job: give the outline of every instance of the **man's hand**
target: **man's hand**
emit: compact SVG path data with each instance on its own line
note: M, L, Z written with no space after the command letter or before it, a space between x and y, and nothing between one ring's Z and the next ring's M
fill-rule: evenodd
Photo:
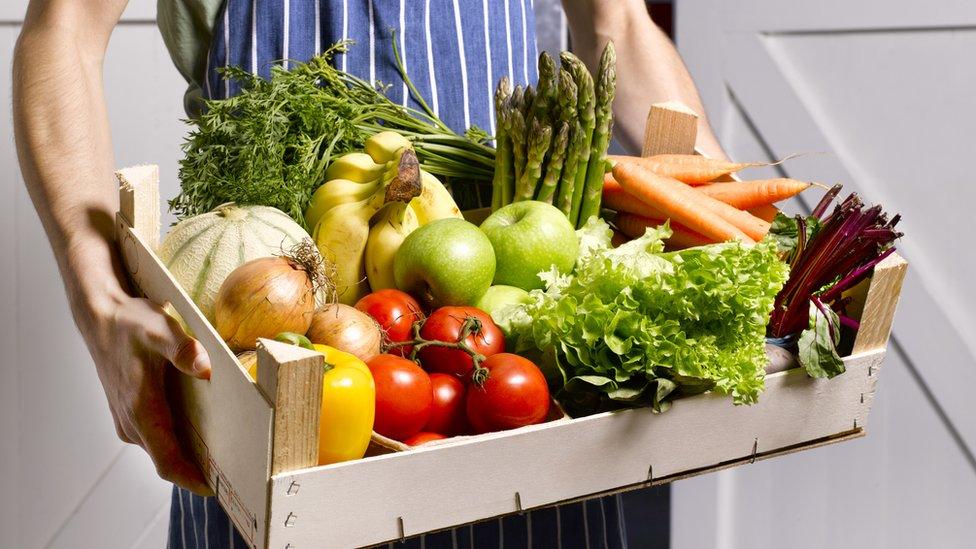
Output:
M177 322L152 303L128 295L114 240L114 217L119 205L111 140L102 85L102 61L112 31L126 5L126 0L82 2L75 0L31 0L13 62L14 127L21 170L29 192L50 241L64 282L73 314L95 362L121 440L143 446L163 478L202 493L209 492L197 467L186 458L175 436L172 415L165 395L164 374L170 363L186 374L209 379L209 360L201 345L185 334Z
M165 369L174 366L184 374L204 379L210 378L210 361L201 344L187 335L176 320L150 301L125 295L110 299L106 306L95 312L90 334L86 337L121 440L141 446L150 455L160 477L201 494L211 493L197 466L188 460L175 435L172 413L165 392Z

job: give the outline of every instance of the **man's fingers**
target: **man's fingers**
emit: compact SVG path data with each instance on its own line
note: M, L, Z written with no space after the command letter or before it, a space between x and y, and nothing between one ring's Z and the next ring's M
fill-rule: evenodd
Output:
M198 466L187 459L176 437L168 403L164 399L159 400L155 400L138 411L133 419L137 424L143 447L149 454L160 477L164 479L201 495L213 495Z
M210 379L211 369L209 357L205 349L199 342L187 335L178 321L157 306L156 315L145 327L148 335L149 343L153 350L166 359L182 372L188 375L202 379Z

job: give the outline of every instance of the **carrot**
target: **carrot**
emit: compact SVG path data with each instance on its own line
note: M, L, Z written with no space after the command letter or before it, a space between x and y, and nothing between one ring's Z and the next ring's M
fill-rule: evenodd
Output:
M767 204L748 209L749 213L768 222L772 222L775 217L779 213L779 209L772 205Z
M614 220L614 224L618 230L631 238L637 238L644 235L648 227L655 227L665 224L664 220L651 218L629 213L618 213ZM666 240L669 248L678 249L715 243L715 241L687 228L679 223L671 222L670 227L673 235Z
M811 183L785 178L777 178L773 179L737 182L729 182L711 183L697 187L698 190L714 198L743 210L747 210L754 207L771 204L794 196L810 187Z
M613 177L612 173L606 173L604 179L604 184L602 192L602 205L607 208L620 212L636 214L646 217L658 219L668 218L652 205L644 203L623 189L620 185Z
M743 231L713 211L711 207L704 205L710 201L742 213L729 206L695 191L678 181L658 175L638 165L627 162L617 162L613 168L614 179L619 182L621 187L639 200L652 205L673 220L707 237L719 242L734 239L754 244L754 240Z
M736 163L723 160L709 158L698 155L662 154L649 157L617 156L608 157L617 162L629 162L638 164L660 175L670 177L691 185L700 185L712 181L716 178L736 172L749 167L756 167L770 165L763 163Z

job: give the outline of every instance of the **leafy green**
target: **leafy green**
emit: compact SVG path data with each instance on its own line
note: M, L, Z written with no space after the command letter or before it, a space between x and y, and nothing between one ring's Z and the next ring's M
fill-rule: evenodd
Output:
M800 216L791 217L779 212L771 223L769 237L776 242L779 253L786 257L792 256L798 248L802 248L804 243L809 241L820 229L820 220L813 216L804 217ZM801 241L799 237L801 224L803 226L805 238Z
M612 233L604 221L594 218L579 232L580 254L574 274L566 275L553 271L540 274L547 288L530 292L531 302L499 310L499 321L514 352L554 349L552 356L565 381L557 396L570 413L582 414L625 406L648 405L662 411L673 394L692 394L713 389L731 396L735 403L754 403L762 389L765 363L764 340L766 323L775 297L786 279L787 266L778 259L775 242L767 240L752 247L730 242L665 253L663 240L672 234L668 224L648 231L644 236L613 249L610 244Z
M845 367L843 361L836 351L836 347L841 335L838 315L831 308L824 306L819 308L812 299L809 306L809 327L801 333L798 343L798 360L812 378L830 378L845 372Z

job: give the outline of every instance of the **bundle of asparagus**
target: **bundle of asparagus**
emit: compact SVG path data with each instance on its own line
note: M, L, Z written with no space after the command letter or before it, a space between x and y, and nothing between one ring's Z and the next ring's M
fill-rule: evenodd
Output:
M539 79L537 88L516 86L513 91L507 76L501 79L494 95L497 125L496 140L496 159L493 183L492 210L515 201L535 199L553 204L560 209L575 226L582 226L589 217L599 213L603 180L607 164L606 157L612 126L612 104L615 93L615 52L612 42L607 44L601 57L596 83L581 60L569 52L561 53L559 68L549 53L543 52L539 59Z

